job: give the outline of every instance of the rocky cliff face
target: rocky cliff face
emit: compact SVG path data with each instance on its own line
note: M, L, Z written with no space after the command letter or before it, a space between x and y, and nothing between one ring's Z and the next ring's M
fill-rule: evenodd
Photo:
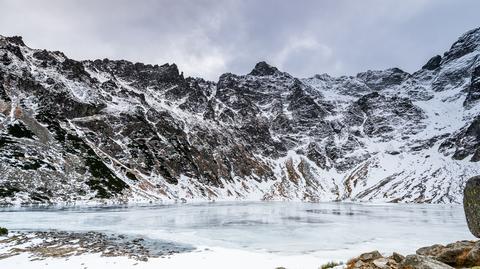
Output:
M380 71L369 71L352 76L332 77L326 74L304 79L296 78L261 61L248 75L223 74L216 83L197 78L185 78L175 65L150 65L125 61L100 60L79 62L68 58L63 53L28 48L19 37L0 37L0 204L30 203L136 202L157 201L246 199L253 200L296 200L313 201L336 200L375 200L401 202L459 203L466 180L480 172L480 28L465 33L443 56L435 56L420 70L411 75L397 68Z

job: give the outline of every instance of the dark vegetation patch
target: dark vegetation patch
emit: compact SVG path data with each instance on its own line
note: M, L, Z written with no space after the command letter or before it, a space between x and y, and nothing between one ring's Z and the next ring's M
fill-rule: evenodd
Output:
M41 203L49 202L50 201L49 197L45 194L40 193L36 192L30 194L30 199L33 201Z
M16 193L21 191L22 190L15 186L10 183L6 183L2 185L0 185L0 197L3 198L9 197L13 197Z
M52 120L53 116L46 113L41 113L37 115L39 120L49 125L48 128L58 142L63 145L64 149L69 153L83 158L85 164L88 168L88 170L92 176L86 183L92 190L96 191L96 198L103 198L107 199L113 197L130 187L118 177L105 165L101 159L89 145L78 136L70 133L62 129L58 121Z
M19 138L26 138L33 139L35 135L34 134L34 133L27 128L26 127L23 123L18 122L14 124L9 126L8 129L8 133L13 136Z
M10 138L5 136L1 136L0 134L0 149L5 146L9 144L13 144L18 143L14 141Z

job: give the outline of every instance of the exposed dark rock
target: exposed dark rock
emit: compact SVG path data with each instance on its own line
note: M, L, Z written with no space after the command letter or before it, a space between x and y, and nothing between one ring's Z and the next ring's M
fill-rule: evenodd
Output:
M28 138L32 139L34 137L34 133L28 129L26 127L23 123L19 122L18 123L8 126L8 133L13 136L19 138Z
M477 66L473 71L471 79L471 82L468 88L468 93L466 98L464 102L464 106L468 106L468 107L474 104L474 102L478 101L480 98L480 66Z
M434 70L441 66L440 65L442 58L440 55L437 55L433 57L423 66L422 65L422 69L433 70Z
M471 161L476 162L480 161L480 116L477 116L471 123L463 128L458 132L447 139L441 144L439 150L442 152L446 152L450 149L455 151L451 157L458 160L462 160L471 155Z
M288 97L289 104L288 109L293 112L293 117L297 120L303 122L307 122L312 120L316 121L320 121L324 117L327 112L327 110L323 108L317 103L314 100L302 87L302 86L297 79L291 88L289 89L291 93Z
M24 61L25 59L22 52L21 51L20 47L16 46L18 45L8 44L6 45L5 49L17 57L19 60Z
M360 98L349 108L347 116L347 122L352 125L363 126L364 133L371 137L381 136L386 137L390 136L390 133L395 130L403 133L404 136L410 133L414 133L424 128L420 123L425 117L422 110L414 105L408 98L392 97L387 97L377 92L375 92L365 95ZM397 130L398 124L405 124L411 126Z
M277 72L279 72L278 69L270 65L263 61L258 63L257 63L254 68L249 74L249 75L256 76L268 76L273 75Z
M480 175L475 177L471 178L467 181L464 191L464 197L463 202L465 213L467 220L468 226L473 235L480 238Z
M311 160L319 167L323 169L327 169L328 171L326 153L322 151L316 143L310 143L307 149L306 156Z
M87 81L91 79L90 74L86 72L84 67L82 63L77 61L66 58L63 62L62 65L62 71L66 72L67 76L67 78L74 80L76 80Z
M411 75L398 68L392 68L384 71L373 71L369 70L369 71L357 74L357 78L358 78L365 82L366 85L375 91L380 91L390 87L399 85L403 82Z
M22 37L20 36L13 36L11 37L5 37L8 42L15 44L19 46L25 46L25 44Z
M8 57L7 53L4 53L0 59L0 61L3 65L7 66L11 64L12 62L12 60Z
M459 58L467 54L472 52L477 49L480 44L480 28L476 28L466 33L460 37L444 55L443 59L443 63L451 61Z

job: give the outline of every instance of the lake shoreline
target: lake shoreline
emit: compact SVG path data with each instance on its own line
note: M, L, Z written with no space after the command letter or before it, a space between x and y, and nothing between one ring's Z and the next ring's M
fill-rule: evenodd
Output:
M359 254L376 250L382 251L382 255L387 256L394 252L409 254L421 247L437 243L446 244L462 239L474 240L469 232L461 206L443 205L338 203L252 202L219 202L213 203L158 206L35 208L0 209L1 225L16 233L39 234L38 243L53 236L59 245L72 246L63 242L74 240L97 243L97 238L101 238L100 251L95 252L82 250L80 255L69 255L63 258L46 257L42 261L26 250L0 261L0 268L41 268L48 262L48 268L104 268L122 263L123 268L153 268L189 268L194 263L196 268L240 268L270 268L283 267L289 269L316 269L329 262L345 262ZM158 245L166 244L165 250L182 248L171 255L142 255L146 253L124 252L125 248L117 245L136 239L143 239L142 243L129 246L134 250L140 245L154 254ZM112 249L118 252L119 256L103 255ZM0 246L2 254L10 250ZM88 233L106 235L93 236ZM73 245L72 253L77 253Z
M245 264L237 268L248 268L252 265L256 268L323 268L372 269L388 269L419 268L423 266L432 266L439 269L471 267L480 265L480 242L466 240L444 245L439 244L420 248L415 253L407 256L394 252L390 255L382 254L377 250L362 254L355 258L325 262L320 261L315 265L315 260L305 260L305 257L295 256L287 258L280 256L270 255L212 248L197 248L179 245L169 242L160 242L163 244L153 244L144 238L124 235L95 232L71 232L53 230L49 231L11 232L6 236L0 237L0 268L37 268L41 263L49 268L53 265L73 268L92 269L99 268L113 264L119 268L152 268L159 265L165 268L174 268L179 265L179 259L184 259L186 263L193 257L205 261L194 268L221 268L225 266L225 262L237 255L250 259L249 266Z
M86 232L71 232L52 230L50 231L35 231L25 232L13 231L7 236L0 237L0 268L70 268L93 269L109 268L110 265L119 268L185 268L194 264L199 268L252 268L282 268L284 264L291 268L301 260L305 261L308 268L317 268L317 260L311 257L303 256L293 256L283 257L275 254L259 253L234 249L201 247L189 248L184 246L170 245L161 249L161 254L158 248L145 243L148 239L138 237L132 238L127 235L109 234L90 231Z

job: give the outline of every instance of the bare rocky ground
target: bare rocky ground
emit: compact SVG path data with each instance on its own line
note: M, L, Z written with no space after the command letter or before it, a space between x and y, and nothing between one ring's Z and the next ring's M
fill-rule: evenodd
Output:
M387 257L383 256L377 251L361 254L360 256L350 260L347 264L347 269L432 269L471 268L480 269L480 241L459 241L444 246L439 244L421 248L416 251L416 254L405 256L395 253Z
M194 250L191 246L181 245L165 241L149 240L141 238L134 238L123 235L109 235L104 233L94 232L75 232L53 231L39 231L37 232L13 232L4 238L0 237L0 260L24 253L30 254L31 260L40 260L48 258L66 258L86 254L101 254L101 256L110 257L122 256L141 261L146 261L150 258L165 257L177 253Z

